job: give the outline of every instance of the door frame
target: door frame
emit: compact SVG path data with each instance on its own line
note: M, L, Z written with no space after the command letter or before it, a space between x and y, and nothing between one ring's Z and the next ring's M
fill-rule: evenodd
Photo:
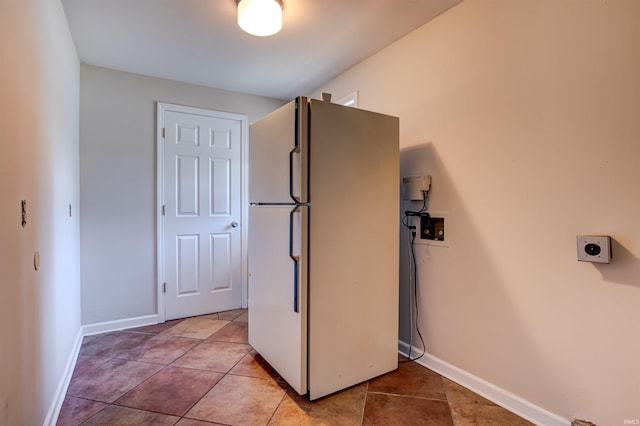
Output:
M240 261L241 267L242 307L247 308L248 276L247 249L248 231L248 116L244 114L232 113L209 109L179 105L165 102L157 101L156 136L156 185L157 189L156 200L156 231L157 297L156 306L159 322L164 322L166 317L165 306L165 294L163 290L165 281L164 272L164 224L162 211L164 188L164 138L163 133L165 112L172 111L189 114L208 116L241 121L240 152L241 229L241 257Z

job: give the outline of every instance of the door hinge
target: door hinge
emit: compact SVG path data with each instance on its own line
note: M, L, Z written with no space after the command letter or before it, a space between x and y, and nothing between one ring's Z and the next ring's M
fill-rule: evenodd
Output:
M163 293L166 293L166 282L163 282Z
M162 205L162 215L165 216L166 214L166 206L164 205Z
M163 127L162 130L162 137L165 138L166 136L166 128Z

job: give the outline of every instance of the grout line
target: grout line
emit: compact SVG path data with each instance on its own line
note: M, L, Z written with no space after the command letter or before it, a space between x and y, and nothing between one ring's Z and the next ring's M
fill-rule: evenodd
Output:
M266 424L267 425L269 425L273 419L276 413L283 402L288 393L286 389L285 391L283 388L283 394L281 399L271 415L268 420Z
M457 426L455 418L451 401L449 400L449 396L447 392L448 387L445 383L443 376L441 376L441 380L444 390L445 395L449 409L450 416L452 420L453 426Z
M425 397L410 395L397 394L393 393L383 392L371 391L367 391L367 393L369 393L379 395L383 395L396 397L400 397L416 399L425 400L444 402L448 402L448 398L442 399Z
M360 425L362 425L364 421L364 418L366 407L369 391L368 390L369 385L369 381L367 381L366 386L363 404L362 406L360 420Z

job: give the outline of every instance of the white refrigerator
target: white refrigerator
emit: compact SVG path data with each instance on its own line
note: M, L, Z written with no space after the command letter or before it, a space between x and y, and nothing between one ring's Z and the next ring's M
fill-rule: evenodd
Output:
M313 400L381 375L397 368L398 331L399 181L399 118L303 97L299 97L250 126L249 139L249 233L248 266L249 343L297 392Z

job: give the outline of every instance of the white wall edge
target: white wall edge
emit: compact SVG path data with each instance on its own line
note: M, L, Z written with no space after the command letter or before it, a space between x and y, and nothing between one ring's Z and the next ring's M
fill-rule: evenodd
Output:
M163 321L166 319L165 312L165 298L163 281L164 279L164 248L163 244L164 238L163 234L164 228L163 224L162 207L164 203L163 194L164 182L161 173L163 169L164 157L164 138L161 131L164 127L164 115L166 107L164 102L156 102L156 167L155 171L156 175L156 221L155 225L156 237L156 289L157 293L156 306L159 321Z
M156 324L160 322L158 314L137 317L92 324L84 325L82 328L82 332L83 336L92 335L107 332L116 331L130 328Z
M541 426L571 426L571 421L548 411L525 400L468 372L446 362L426 352L423 357L415 362L447 378L527 420ZM408 357L410 346L406 343L399 340L398 345L398 353ZM423 352L420 348L412 347L412 357L417 357Z
M241 233L242 281L242 308L248 308L248 239L249 225L248 216L249 194L248 190L249 168L249 125L248 116L245 116L241 121L242 132L241 139L241 161L242 165L241 184L241 218L242 216Z
M75 367L82 343L83 337L82 328L79 328L77 336L74 345L55 393L54 398L50 406L43 424L46 426L55 426L65 398Z

